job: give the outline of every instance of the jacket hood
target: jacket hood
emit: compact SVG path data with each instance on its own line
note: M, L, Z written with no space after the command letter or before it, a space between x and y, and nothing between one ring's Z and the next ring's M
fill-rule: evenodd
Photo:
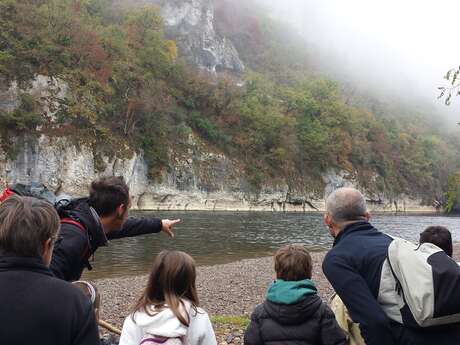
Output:
M88 198L79 198L71 201L69 205L65 206L65 210L61 211L64 216L60 218L68 217L74 220L79 222L87 229L92 252L94 252L99 246L103 246L107 244L107 238L105 234L99 217L94 209L90 206L88 202Z
M142 328L146 333L157 336L173 338L178 337L182 337L186 335L188 327L182 324L179 320L173 313L171 309L167 308L157 312L152 308L148 310L153 316L149 315L144 312L138 312L134 313L134 321L138 327ZM184 305L180 307L180 312L184 317L189 318L191 306L191 302L183 300Z
M306 296L311 295L315 295L317 292L314 282L309 279L298 281L285 281L281 279L276 279L270 286L267 292L267 299L273 303L290 305L290 304L294 304L300 301Z
M303 323L306 320L312 317L315 313L319 312L322 305L322 301L318 295L314 294L315 295L308 295L298 302L294 304L280 304L272 302L268 300L264 303L264 308L268 315L279 323L286 325L295 325Z

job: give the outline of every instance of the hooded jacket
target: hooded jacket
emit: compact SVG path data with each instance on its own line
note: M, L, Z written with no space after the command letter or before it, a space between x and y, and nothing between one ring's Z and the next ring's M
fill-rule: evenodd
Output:
M0 255L0 343L7 345L24 345L28 344L41 345L99 345L99 335L94 313L90 300L77 288L69 283L56 278L52 274L44 264L41 258Z
M126 221L121 230L106 235L103 230L99 217L94 209L89 206L87 198L75 199L63 210L59 211L61 217L81 224L82 226L61 221L60 237L56 242L50 267L50 269L56 277L68 281L72 281L79 280L85 267L91 269L88 259L94 254L99 247L107 245L108 240L160 232L162 227L161 219L155 218L137 218L131 217Z
M251 317L250 323L245 333L244 345L282 344L329 345L346 345L345 337L338 325L332 312L316 293L316 288L313 282L309 279L300 281L290 281L276 280L269 288L266 302L256 307Z
M183 344L192 345L217 345L215 335L209 318L206 312L198 307L196 312L191 306L189 301L183 300L184 306L180 310L184 316L188 315L190 322L188 327L182 324L169 308L157 312L152 308L150 313L154 316L149 315L144 312L136 312L130 315L125 319L119 345L139 345L144 337L149 336L153 337L176 338L180 339Z

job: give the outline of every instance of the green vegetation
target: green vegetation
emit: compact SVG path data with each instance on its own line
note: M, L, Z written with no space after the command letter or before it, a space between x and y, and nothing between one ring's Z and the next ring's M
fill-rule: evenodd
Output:
M423 198L426 203L445 202L448 189L448 176L458 169L459 138L445 134L429 120L430 114L421 114L404 106L381 104L371 99L360 103L346 100L338 84L314 73L307 62L313 53L302 47L302 42L252 4L223 0L217 2L218 29L234 41L247 67L239 87L233 78L214 79L197 72L183 61L174 42L164 37L162 21L155 6L114 6L122 2L106 0L0 0L0 80L7 85L16 82L22 90L29 90L31 81L39 75L47 76L54 86L47 96L34 96L24 92L16 111L0 113L0 132L3 148L11 147L10 139L17 134L46 131L48 135L66 135L77 132L86 144L115 153L127 148L144 151L151 178L160 178L162 170L170 168L169 152L186 146L188 136L192 133L210 146L240 161L256 191L268 179L285 179L293 190L322 193L324 173L331 170L344 170L370 191L384 193L390 197L403 193ZM42 111L45 105L52 113Z
M460 171L459 171L449 177L448 181L447 200L446 204L445 209L447 213L460 213Z
M250 319L246 316L227 316L217 315L211 317L211 322L215 325L220 326L224 325L242 329L246 329L249 324Z

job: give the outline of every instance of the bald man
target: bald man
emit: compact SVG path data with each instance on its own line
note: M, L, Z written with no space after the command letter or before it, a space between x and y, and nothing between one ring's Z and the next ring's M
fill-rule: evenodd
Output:
M354 322L359 323L362 335L367 345L387 345L402 344L407 345L460 344L460 333L458 325L451 325L434 329L427 328L421 329L408 328L389 319L377 301L382 268L392 238L376 229L369 223L370 215L367 209L365 199L359 191L353 188L340 188L330 194L326 201L326 212L324 219L330 233L334 238L333 248L327 254L323 262L323 272L347 308Z

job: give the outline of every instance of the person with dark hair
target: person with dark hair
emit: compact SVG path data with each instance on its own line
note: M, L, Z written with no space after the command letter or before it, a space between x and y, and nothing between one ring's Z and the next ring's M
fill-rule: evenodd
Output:
M452 237L450 231L446 228L442 226L430 226L420 233L420 237L419 244L427 243L431 243L437 246L445 252L448 256L452 257L453 253L453 248Z
M48 202L29 197L11 196L0 204L0 336L1 344L16 345L36 344L41 345L99 345L99 335L94 313L90 302L79 289L64 281L53 276L48 267L59 230L59 217L52 205Z
M266 302L256 307L252 314L250 323L245 333L244 340L244 345L283 344L307 344L342 345L346 344L345 336L337 323L334 315L330 309L318 296L316 286L311 279L312 273L312 262L309 252L301 245L288 245L279 249L274 256L276 279L270 286L267 293Z
M134 307L132 314L125 318L119 345L159 344L168 345L180 344L197 345L217 345L216 339L209 316L203 309L199 308L199 301L196 286L196 266L192 257L186 253L179 251L172 251L164 250L158 254L154 260L145 290Z
M98 248L107 244L108 240L154 233L162 231L173 238L172 226L181 220L175 220L152 218L144 218L128 217L131 204L129 188L122 177L111 176L102 178L91 183L89 197L72 200L68 205L58 208L61 219L61 235L56 244L50 267L56 277L69 281L79 280L85 267L92 270L89 260Z

